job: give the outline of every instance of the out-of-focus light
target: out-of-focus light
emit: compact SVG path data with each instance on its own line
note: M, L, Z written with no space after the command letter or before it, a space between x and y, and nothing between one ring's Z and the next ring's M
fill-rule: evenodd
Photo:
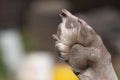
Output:
M24 53L25 53L23 48L21 36L19 31L15 29L11 29L9 30L10 29L2 31L0 33L0 45L2 53L2 58L4 63L8 69L9 70L13 72L15 72L19 66L23 57L24 57Z
M31 54L26 57L23 61L24 61L17 73L17 80L52 80L52 73L54 61L52 56L48 54L50 53L46 52L32 52Z

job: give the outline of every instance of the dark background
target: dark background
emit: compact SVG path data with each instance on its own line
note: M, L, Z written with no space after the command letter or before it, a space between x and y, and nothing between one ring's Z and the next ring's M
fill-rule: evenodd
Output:
M41 50L53 52L52 53L57 56L56 51L54 47L54 43L55 41L51 37L53 33L56 33L57 27L61 20L59 16L60 11L64 8L68 9L71 12L77 16L83 19L94 28L97 33L101 36L105 45L113 57L112 61L113 61L115 69L116 69L118 75L120 75L120 0L0 0L0 32L7 31L5 30L15 29L19 31L21 36L23 45L26 52L35 51L41 51ZM6 70L2 62L2 60L0 60L1 65L0 67L0 71L2 71L0 74L4 77L7 71Z

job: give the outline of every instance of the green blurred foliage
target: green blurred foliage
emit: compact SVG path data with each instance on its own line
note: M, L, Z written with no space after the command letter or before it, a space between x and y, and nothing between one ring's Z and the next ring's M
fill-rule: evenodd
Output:
M118 80L120 80L120 66L115 66L115 70L118 78Z
M2 56L1 51L0 49L0 80L7 80L7 76L8 76L6 67L5 66L2 60Z
M27 32L26 34L24 30L22 33L22 40L24 48L26 52L30 52L33 48L30 40L27 34Z

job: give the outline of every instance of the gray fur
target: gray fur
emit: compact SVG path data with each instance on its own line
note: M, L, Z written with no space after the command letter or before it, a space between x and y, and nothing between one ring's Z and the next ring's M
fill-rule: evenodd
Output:
M62 22L58 27L57 34L54 34L53 37L57 40L55 45L57 49L60 53L61 57L70 65L74 73L82 80L118 80L115 73L113 68L112 65L111 60L111 56L110 54L105 47L99 35L83 20L73 15L68 11L65 9L63 9L61 14L60 15L62 18Z

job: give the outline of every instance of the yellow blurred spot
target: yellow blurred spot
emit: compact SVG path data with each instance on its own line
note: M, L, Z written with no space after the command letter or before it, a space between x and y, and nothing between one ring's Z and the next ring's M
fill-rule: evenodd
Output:
M71 70L69 66L63 64L60 64L56 65L53 71L53 80L80 80L76 77L78 76L75 76L75 75Z

